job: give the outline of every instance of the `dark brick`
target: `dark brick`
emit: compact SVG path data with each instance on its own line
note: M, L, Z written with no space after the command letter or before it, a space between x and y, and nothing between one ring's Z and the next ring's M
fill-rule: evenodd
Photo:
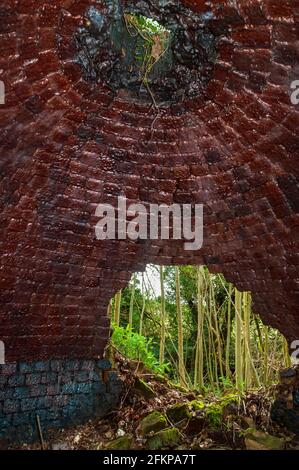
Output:
M25 381L25 376L20 374L19 374L17 375L16 375L9 377L8 384L8 386L16 387L20 387L24 385Z
M1 9L11 12L1 23L0 68L9 79L7 101L0 114L1 140L1 216L0 249L1 269L0 286L1 298L0 341L5 340L7 365L0 366L1 402L8 400L5 410L13 409L25 399L36 400L36 409L23 416L24 421L17 430L17 412L13 434L33 437L36 432L35 413L42 404L44 428L53 422L60 426L72 417L79 420L89 416L104 413L116 398L120 386L106 361L101 361L110 333L107 306L112 294L126 286L133 271L143 270L147 263L209 265L212 272L222 272L234 283L252 291L256 308L265 322L280 329L290 341L299 337L298 304L298 194L299 108L290 102L291 82L297 80L298 50L298 1L241 1L203 2L187 0L188 5L203 14L209 33L218 36L215 63L199 97L164 109L156 116L145 102L129 99L124 90L119 98L109 93L105 84L83 80L81 67L74 61L74 35L81 23L88 2L68 2L67 15L54 2L26 1L1 0ZM186 252L182 242L156 241L143 243L124 240L95 240L96 206L99 202L114 203L122 192L128 195L131 203L203 203L205 207L204 246L198 252ZM6 431L13 414L8 412L0 423L0 436Z
M21 400L21 410L24 411L32 411L37 409L38 399L36 398L25 398Z
M102 360L97 361L97 367L104 370L110 370L111 368L111 362L109 360L105 359L100 359Z
M4 401L3 410L3 411L5 414L16 413L19 411L20 407L20 402L16 400L7 399Z

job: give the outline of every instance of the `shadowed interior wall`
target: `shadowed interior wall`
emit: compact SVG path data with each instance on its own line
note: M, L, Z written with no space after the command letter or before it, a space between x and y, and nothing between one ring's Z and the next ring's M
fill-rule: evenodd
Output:
M299 105L290 103L291 83L299 77L299 1L258 0L211 2L190 0L187 5L201 15L207 27L219 36L218 53L211 78L200 96L186 102L156 110L147 102L133 100L124 89L114 95L104 82L95 83L84 79L82 69L75 59L77 53L74 36L90 6L105 11L101 1L79 0L2 0L0 8L0 78L6 85L6 104L0 106L1 229L0 238L1 260L1 307L0 339L5 342L7 362L76 358L100 358L109 336L109 321L106 314L108 301L115 292L126 285L133 271L143 270L146 264L207 264L212 272L221 272L240 289L253 291L254 308L266 322L280 329L290 340L299 338L298 206ZM132 202L155 203L204 203L204 246L198 252L186 252L182 241L96 241L94 228L98 220L94 215L97 204L107 202L114 204L121 193Z

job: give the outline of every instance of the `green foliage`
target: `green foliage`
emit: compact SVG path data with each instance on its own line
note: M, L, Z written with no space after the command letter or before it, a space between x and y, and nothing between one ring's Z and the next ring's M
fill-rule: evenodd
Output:
M220 382L224 390L234 389L235 391L235 385L231 380L230 378L221 376L222 377L219 377Z
M210 424L214 427L220 427L222 422L223 410L223 409L220 403L216 402L208 405L206 411L206 416Z
M225 395L218 401L212 402L207 405L206 410L206 415L209 422L212 426L216 427L220 427L222 424L223 415L224 411L229 405L239 403L240 398L240 394L236 393L234 394L229 394Z
M132 38L136 38L135 58L136 62L140 68L141 78L142 83L147 87L148 87L148 77L154 66L166 52L170 43L170 32L156 21L138 14L124 13L124 19L128 32ZM154 99L149 87L148 90Z
M136 24L144 35L148 35L149 36L155 34L160 34L164 32L165 32L165 28L159 23L155 20L144 16L139 14L135 14L133 15L129 15L135 19Z
M168 364L160 364L153 351L152 344L152 339L147 339L138 333L134 332L130 326L125 327L119 327L113 324L114 331L112 338L112 342L119 351L125 356L133 360L139 360L149 369L158 374L164 374L168 368Z
M195 400L193 400L189 403L190 407L193 411L201 411L205 409L205 405L206 406L204 401L197 399Z
M196 266L180 266L180 298L183 317L184 347L183 354L188 386L206 395L212 394L218 398L224 394L236 392L236 299L235 290L221 274L212 274L204 267L200 295L204 314L201 351L203 352L203 386L199 387L195 379L195 372L199 369L196 365L196 348L198 333L198 279ZM132 283L122 291L121 318L122 333L116 332L115 337L118 344L122 343L118 348L126 355L135 359L139 358L152 370L159 370L158 362L161 331L161 306L159 268L150 265L141 280L137 278L134 297L132 331L126 329L129 317L130 302L132 295ZM247 297L242 293L241 357L245 358L242 367L244 374L240 379L240 390L259 388L261 381L268 385L276 381L278 370L286 365L289 358L285 339L275 330L264 326L259 316L253 312ZM177 384L179 378L178 367L178 329L175 291L175 267L164 267L165 314L165 361L169 363L167 369L162 365L163 373L167 371L168 379ZM211 420L217 423L217 410L210 410ZM135 331L139 331L142 317L142 333L145 337L137 338ZM245 326L246 305L250 305L248 321ZM247 378L246 371L250 373L250 379Z

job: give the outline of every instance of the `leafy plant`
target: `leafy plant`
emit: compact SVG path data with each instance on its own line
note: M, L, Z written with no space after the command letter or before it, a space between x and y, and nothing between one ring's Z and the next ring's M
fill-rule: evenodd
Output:
M289 355L286 341L278 331L264 325L258 315L253 312L251 298L249 292L239 292L220 275L211 274L206 267L184 266L179 268L179 276L176 276L176 267L169 266L162 269L152 267L143 274L141 285L138 279L134 279L129 287L124 289L121 301L121 317L120 326L125 327L133 314L133 331L139 331L147 338L151 338L149 350L157 362L160 354L161 362L169 362L170 366L167 370L168 378L177 383L184 373L187 387L218 398L229 393L237 393L241 396L243 391L260 388L261 382L270 385L276 382L279 369L289 366ZM112 315L116 322L117 315ZM179 370L179 355L181 358ZM139 357L135 351L135 357Z
M156 21L138 14L133 14L125 13L124 18L127 29L131 37L137 38L135 54L136 62L140 65L141 82L148 89L155 105L155 99L149 87L149 76L155 64L158 62L168 49L170 36L170 32Z
M138 333L134 332L129 325L125 328L113 324L114 331L112 338L112 344L126 357L133 360L140 360L144 365L155 373L160 374L164 374L168 368L168 364L164 363L160 364L153 351L152 340L146 338Z
M229 377L221 376L220 375L219 379L222 386L224 390L231 389L236 389L235 385L231 380Z

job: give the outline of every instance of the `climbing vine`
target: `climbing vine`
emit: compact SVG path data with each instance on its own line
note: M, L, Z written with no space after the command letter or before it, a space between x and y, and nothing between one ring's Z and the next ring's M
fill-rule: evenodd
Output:
M155 66L166 52L168 49L170 42L170 31L169 31L156 21L138 14L133 14L125 13L124 18L127 30L131 37L136 38L135 60L140 69L140 77L141 85L145 86L150 94L154 104L156 107L156 101L153 93L150 88L149 81L149 76Z

